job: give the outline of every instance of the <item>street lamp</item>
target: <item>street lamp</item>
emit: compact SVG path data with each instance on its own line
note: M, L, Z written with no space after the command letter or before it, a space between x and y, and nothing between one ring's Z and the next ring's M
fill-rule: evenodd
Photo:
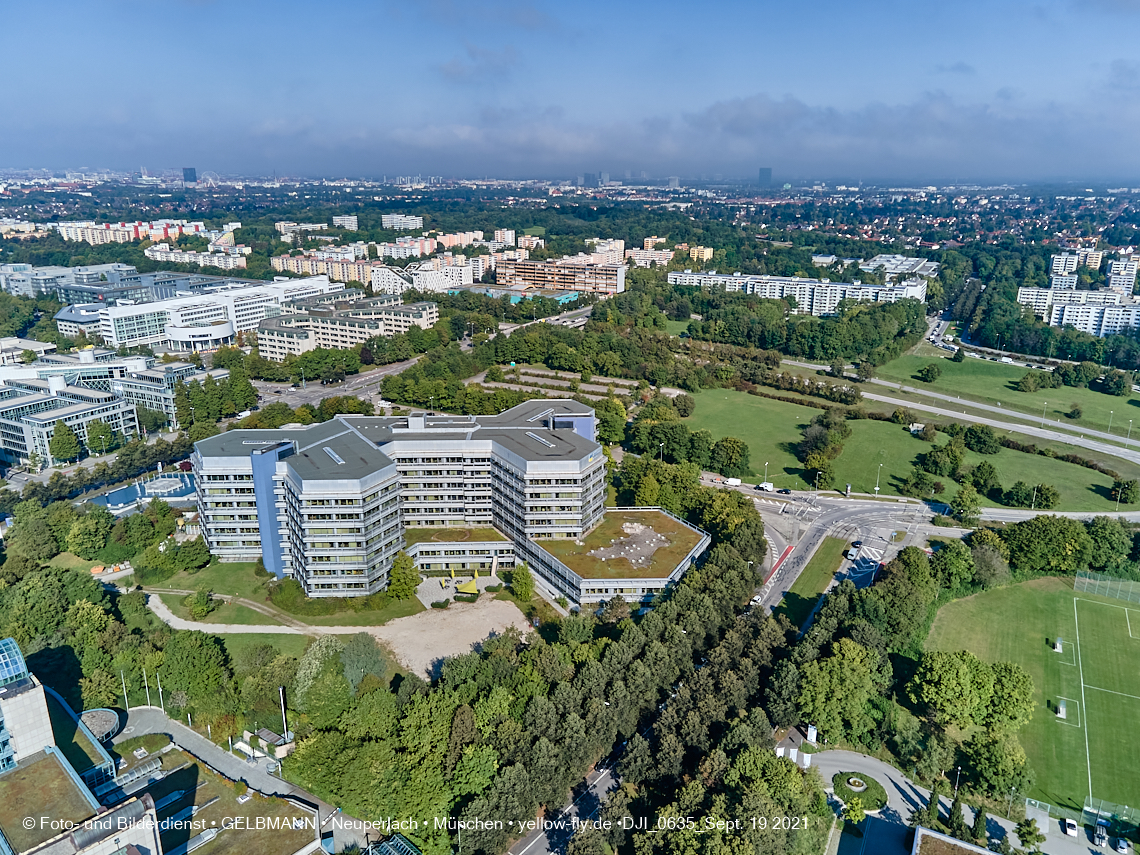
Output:
M1108 427L1108 432L1111 433L1111 429L1114 412L1114 411L1110 410L1110 419Z
M1048 401L1044 402L1042 418L1041 424L1044 425L1045 415L1047 408L1047 402Z
M764 481L767 482L768 480L767 474L768 470L768 462L765 462L765 466Z
M880 481L881 469L883 464L880 462L878 465L876 480L876 484L874 490L877 497L880 489Z
M955 784L954 793L955 798L957 797L961 768L960 764L957 768Z
M302 378L302 389L306 388L306 381L305 374L303 368L301 368Z
M664 463L663 462L663 447L664 443L663 442L659 443L660 462Z
M1133 420L1129 419L1129 427L1128 432L1126 438L1127 443L1130 439L1130 434Z

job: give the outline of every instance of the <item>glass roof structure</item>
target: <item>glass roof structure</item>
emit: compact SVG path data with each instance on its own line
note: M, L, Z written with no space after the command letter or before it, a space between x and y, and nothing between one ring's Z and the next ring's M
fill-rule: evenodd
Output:
M0 639L0 686L7 685L28 677L29 673L22 652L14 639L10 638Z

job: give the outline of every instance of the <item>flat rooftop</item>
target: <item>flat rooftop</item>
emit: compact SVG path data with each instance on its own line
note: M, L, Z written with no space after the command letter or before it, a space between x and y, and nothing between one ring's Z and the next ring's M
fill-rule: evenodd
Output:
M581 577L595 579L666 578L702 539L701 534L661 511L637 511L608 508L601 524L582 540L562 539L541 539L533 542L561 561Z
M464 542L508 541L507 537L492 527L410 527L405 529L404 533L406 545L410 546L425 542L455 543Z
M40 828L38 823L31 830L24 827L24 818L45 816L54 821L61 820L79 823L95 814L89 802L63 767L58 756L41 752L21 761L15 769L0 776L0 828L15 852L25 852L60 834L59 828Z

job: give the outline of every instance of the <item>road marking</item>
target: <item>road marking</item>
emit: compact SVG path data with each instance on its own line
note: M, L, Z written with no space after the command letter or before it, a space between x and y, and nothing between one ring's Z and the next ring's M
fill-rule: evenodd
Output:
M1085 704L1085 685L1083 679L1083 666L1080 649L1079 632L1079 623L1077 605L1077 598L1074 598L1074 616L1076 636L1076 649L1080 683L1082 696L1081 701L1083 707ZM1085 741L1086 753L1086 764L1089 787L1089 798L1092 799L1091 772L1091 759L1089 754L1088 741L1088 728L1083 728Z

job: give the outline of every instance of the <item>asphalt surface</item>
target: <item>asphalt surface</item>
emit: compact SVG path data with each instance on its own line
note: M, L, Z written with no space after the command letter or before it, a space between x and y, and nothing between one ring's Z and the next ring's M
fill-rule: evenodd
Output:
M550 853L564 851L576 828L575 821L590 819L597 813L611 789L617 787L618 781L611 769L599 769L587 776L586 785L571 803L556 814L548 814L542 823L544 827L533 829L508 850L511 855L546 855Z

